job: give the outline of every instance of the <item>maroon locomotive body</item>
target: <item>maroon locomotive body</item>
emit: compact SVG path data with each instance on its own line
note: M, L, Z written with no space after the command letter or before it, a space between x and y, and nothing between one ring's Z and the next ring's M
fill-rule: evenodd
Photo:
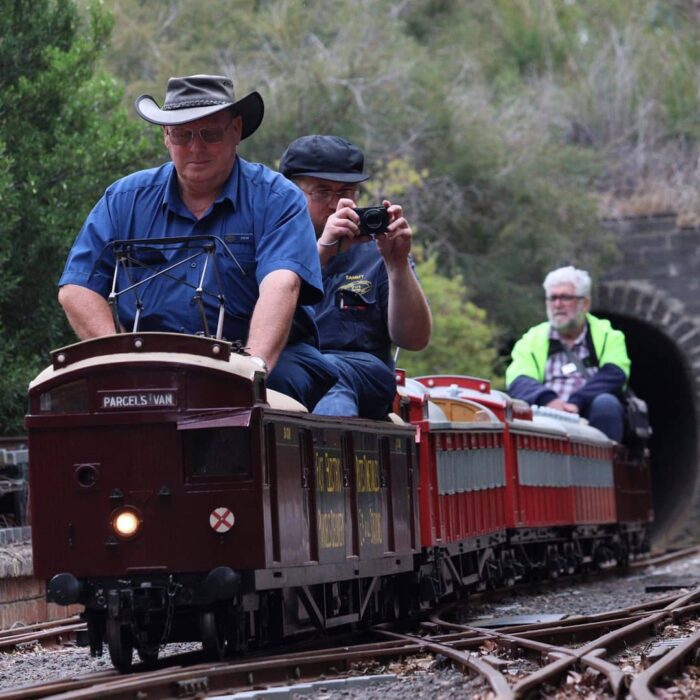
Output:
M165 641L201 639L210 655L309 628L325 628L381 613L382 600L391 600L390 581L413 570L413 556L420 545L415 506L416 466L414 428L389 422L350 421L311 416L294 400L266 389L263 374L256 365L221 341L185 335L143 333L112 336L76 344L53 353L53 364L31 384L28 417L34 567L36 575L49 580L48 597L57 603L83 603L93 652L100 653L105 638L114 664L125 669L135 647L143 659L153 658Z

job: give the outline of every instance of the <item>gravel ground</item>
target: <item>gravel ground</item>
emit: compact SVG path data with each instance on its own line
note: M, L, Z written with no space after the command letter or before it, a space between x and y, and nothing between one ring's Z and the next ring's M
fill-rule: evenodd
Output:
M475 603L463 620L476 623L485 618L498 618L527 615L550 614L593 614L625 607L657 597L668 595L671 591L645 592L648 586L682 586L690 588L700 584L700 557L669 564L657 569L643 571L621 578L612 578L602 581L580 582L572 587L564 583L543 584L539 592L514 594L492 603ZM397 679L372 686L333 690L320 687L304 695L294 696L325 700L360 698L368 700L404 700L407 696L414 700L440 700L459 696L487 700L492 696L480 679L464 676L440 659L415 657L402 664L390 664L361 669L358 673L397 674ZM100 658L92 658L86 648L70 646L48 649L38 647L0 654L0 691L19 686L71 677L93 672L111 670L108 653ZM166 653L183 652L182 645L167 648ZM509 669L505 673L518 673L518 668Z

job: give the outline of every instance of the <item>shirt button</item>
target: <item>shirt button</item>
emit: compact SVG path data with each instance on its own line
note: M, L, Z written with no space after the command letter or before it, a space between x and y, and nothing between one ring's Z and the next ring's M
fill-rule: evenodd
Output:
M196 268L197 267L197 263L195 262L191 262L190 264L192 268Z

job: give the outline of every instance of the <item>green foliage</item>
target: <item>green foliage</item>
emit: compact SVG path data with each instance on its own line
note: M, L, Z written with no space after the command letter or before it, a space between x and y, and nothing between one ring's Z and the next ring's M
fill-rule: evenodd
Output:
M5 4L0 19L0 193L3 215L0 225L0 259L4 273L0 293L0 323L4 340L0 355L0 425L6 433L20 432L28 381L47 362L49 349L73 340L56 301L57 284L68 250L88 211L110 181L141 161L145 147L140 128L128 121L121 104L123 94L114 79L94 70L109 35L110 19L95 4L85 22L76 9L75 3L68 0L17 0Z
M493 330L487 321L485 311L469 301L467 289L460 275L450 278L438 273L436 260L433 256L416 266L423 287L430 301L433 318L433 333L429 347L421 352L401 351L397 363L399 367L404 368L409 376L446 373L470 375L492 380L498 385L502 385L502 378L496 374L496 354Z

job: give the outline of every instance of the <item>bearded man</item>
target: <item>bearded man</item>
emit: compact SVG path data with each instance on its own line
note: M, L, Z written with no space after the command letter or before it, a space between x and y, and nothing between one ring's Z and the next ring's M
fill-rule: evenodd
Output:
M591 277L586 271L567 266L554 270L547 275L543 284L546 295L547 321L529 329L513 347L512 360L506 371L507 392L513 397L524 400L531 404L549 407L572 413L578 413L613 440L621 442L624 431L624 414L621 399L622 391L629 378L630 362L627 352L624 334L612 327L609 321L598 318L589 313L591 301Z

